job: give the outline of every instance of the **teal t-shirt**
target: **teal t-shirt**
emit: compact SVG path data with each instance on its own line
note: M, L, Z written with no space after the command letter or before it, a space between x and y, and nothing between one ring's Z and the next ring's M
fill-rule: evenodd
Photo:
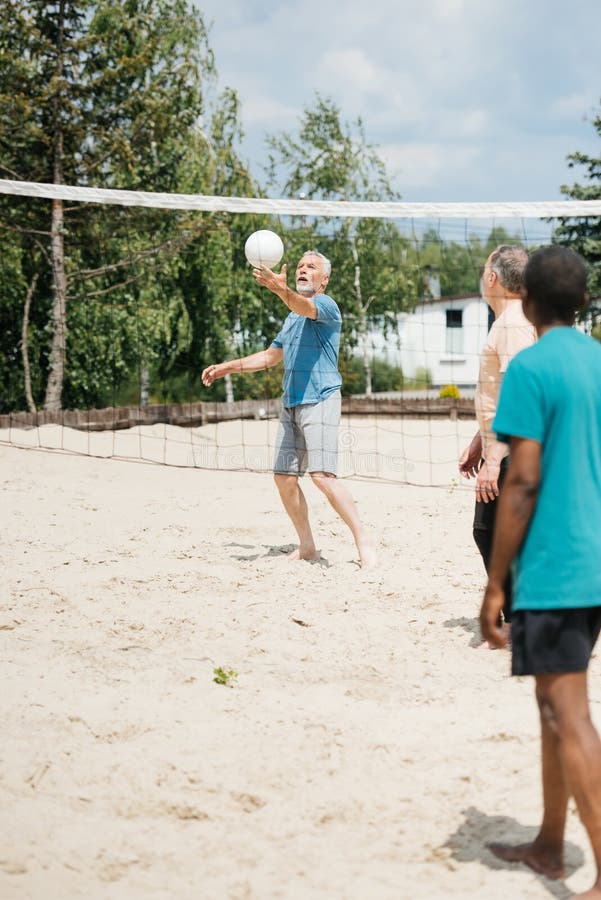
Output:
M270 346L284 350L283 405L289 407L321 401L340 388L342 381L338 368L338 357L341 328L341 313L335 301L327 295L318 295L312 299L317 309L317 316L315 320L290 312L281 330Z
M502 383L497 413L492 426L499 439L508 442L511 436L535 440L542 445L540 489L533 517L520 552L514 563L514 609L519 610L561 609L601 605L601 344L571 327L557 327L546 332L536 344L518 353L510 363Z

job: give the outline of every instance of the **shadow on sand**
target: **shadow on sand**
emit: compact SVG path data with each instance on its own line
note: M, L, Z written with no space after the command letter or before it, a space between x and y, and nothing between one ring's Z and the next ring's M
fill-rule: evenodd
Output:
M442 625L450 629L461 628L471 635L469 646L476 649L482 645L482 640L478 618L459 617L452 619L448 619Z
M288 556L297 549L297 545L292 544L274 546L270 545L262 545L265 552L256 552L249 554L232 553L232 558L238 561L245 562L253 562L259 559L272 557L273 558L279 558ZM224 545L224 546L241 550L257 550L256 545L247 545L233 542ZM317 565L324 568L329 568L330 564L326 557L321 556L317 561L311 561L311 565Z
M513 817L486 814L474 807L470 807L463 811L464 821L448 839L443 846L451 851L451 858L458 862L467 862L478 861L492 870L513 869L520 865L525 871L532 872L526 865L505 862L496 857L488 848L488 844L494 842L503 842L517 844L532 842L538 832L538 827L523 826ZM584 863L584 852L576 845L570 842L565 843L565 864L567 878ZM539 874L538 877L551 896L560 900L568 900L574 893L561 881L553 881Z

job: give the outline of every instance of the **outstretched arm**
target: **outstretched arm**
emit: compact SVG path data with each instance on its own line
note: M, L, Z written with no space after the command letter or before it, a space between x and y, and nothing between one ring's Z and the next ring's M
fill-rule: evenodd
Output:
M313 300L303 296L287 286L286 277L287 267L284 263L279 274L275 273L264 265L258 268L253 269L253 274L257 283L265 287L278 296L291 311L311 319L317 319L317 308Z
M266 369L275 366L283 360L283 349L275 347L269 347L268 349L243 357L208 366L202 373L202 383L207 387L211 386L214 381L229 374L242 373L249 373Z
M511 441L509 470L500 496L495 526L492 553L488 581L480 611L480 625L483 639L496 647L504 647L506 640L499 625L499 616L505 600L503 586L513 560L519 551L525 537L535 509L540 481L540 470L542 447L539 442L529 439L512 437Z

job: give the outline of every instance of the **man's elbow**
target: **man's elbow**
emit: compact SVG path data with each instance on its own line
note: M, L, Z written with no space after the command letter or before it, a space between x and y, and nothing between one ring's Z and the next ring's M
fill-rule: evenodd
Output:
M270 368L275 366L282 362L283 358L283 352L275 348L271 348L271 351L265 355L265 368Z
M526 500L535 500L538 495L540 484L540 474L535 472L530 471L517 468L510 468L507 479L507 488L511 487L515 492L520 494Z

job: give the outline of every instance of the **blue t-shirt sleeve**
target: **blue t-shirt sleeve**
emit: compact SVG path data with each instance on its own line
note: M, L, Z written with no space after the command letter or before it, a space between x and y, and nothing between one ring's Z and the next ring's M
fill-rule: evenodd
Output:
M327 295L319 295L314 298L314 302L317 309L317 317L316 321L321 323L332 322L341 322L341 314L338 306L334 300Z
M492 427L499 441L509 444L511 437L527 438L542 443L545 430L544 404L540 381L535 372L516 357L510 364L503 378L497 410Z
M272 341L270 346L275 348L282 349L284 345L284 341L283 338L287 323L288 324L289 314L284 321L282 327L276 336Z

